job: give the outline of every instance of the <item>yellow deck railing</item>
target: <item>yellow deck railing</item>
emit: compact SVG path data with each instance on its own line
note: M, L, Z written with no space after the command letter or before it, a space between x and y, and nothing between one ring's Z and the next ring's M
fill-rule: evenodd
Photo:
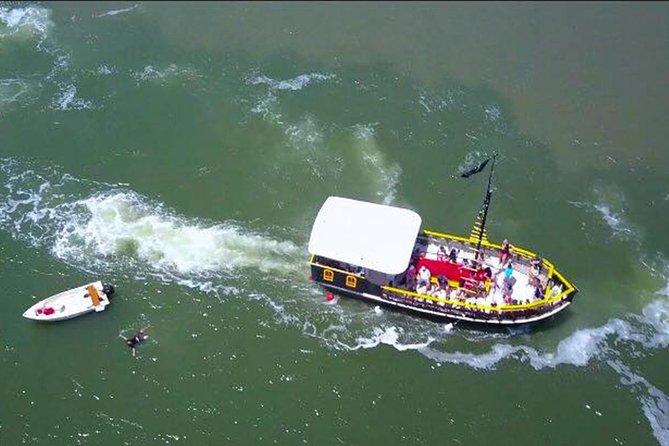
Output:
M494 311L517 311L545 306L549 305L567 298L576 289L555 267L553 263L545 259L542 260L547 269L547 277L551 279L556 276L560 282L564 284L565 288L561 293L551 299L550 294L550 290L547 286L544 299L525 304L510 304L494 307L457 301L445 300L426 295L419 294L395 288L387 287L382 287L389 291L408 295L424 299L434 300L456 306ZM472 244L471 238L427 230L423 230L425 234L438 238L459 241L466 244ZM536 258L536 253L530 251L519 247L513 246L510 251L528 259ZM502 249L501 245L482 240L481 246L497 249Z
M459 307L495 312L512 312L538 308L549 305L566 299L576 288L568 281L564 277L555 267L553 263L545 259L542 260L547 269L547 277L551 279L556 276L562 284L564 284L565 289L560 293L554 297L550 298L550 290L547 285L543 299L526 304L508 304L497 306L492 306L439 298L402 289L388 286L381 286L383 290L411 297L415 299L422 299ZM427 230L424 230L425 234L433 237L457 241L467 244L472 244L471 238ZM345 274L355 276L364 279L364 276L351 272L318 263L314 261L314 255L310 255L310 263L321 268L325 268ZM528 259L534 258L536 254L528 250L513 246L511 249L512 252ZM496 249L501 249L501 245L493 243L483 239L481 246Z

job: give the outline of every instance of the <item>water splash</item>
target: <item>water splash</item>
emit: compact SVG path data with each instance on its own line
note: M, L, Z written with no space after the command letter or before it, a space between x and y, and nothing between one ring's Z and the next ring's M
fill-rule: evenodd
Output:
M357 143L357 153L360 157L363 168L369 177L370 183L377 196L377 201L387 205L392 204L395 200L396 192L401 173L401 167L396 163L389 163L377 142L375 136L375 129L373 125L356 125L353 129L353 133Z
M33 102L39 89L34 82L18 78L13 78L9 79L0 79L0 116L7 110L10 110L18 106L24 106Z
M61 85L59 95L53 100L52 107L57 110L64 111L94 109L93 103L89 100L77 96L77 88L73 83L68 85Z
M125 8L107 11L107 12L96 15L93 16L97 18L112 16L115 16L121 14L123 14L134 11L140 7L140 4L135 4L131 6L126 8Z
M645 378L634 372L619 360L609 360L607 364L618 373L623 384L632 388L642 406L643 413L648 420L655 437L661 445L669 445L669 397L652 384Z
M49 32L53 25L50 19L50 10L41 7L31 6L12 8L0 6L0 43L5 39L9 38L20 39L26 39L37 38L40 43L47 39Z
M261 84L266 85L273 90L287 90L296 91L301 90L310 84L320 82L336 79L334 74L327 73L323 74L319 73L312 73L308 74L302 74L290 79L282 80L275 80L264 75L260 75L248 80L249 84L253 85L257 85Z
M625 216L626 200L622 191L614 185L610 184L606 184L599 182L593 188L593 193L596 202L593 206L607 225L611 228L614 237L623 240L640 240L641 236L640 230L630 223Z
M233 222L209 223L180 216L165 207L121 186L78 179L66 174L58 174L56 169L41 169L38 173L11 159L0 160L0 170L6 193L0 204L0 228L5 229L18 239L24 240L37 247L47 248L58 258L84 269L96 268L106 270L125 265L139 266L142 274L147 272L181 280L214 279L220 274L246 268L290 274L300 268L303 261L304 251L292 242L276 240L268 236L254 233Z
M92 250L104 256L123 254L134 256L158 269L173 270L180 274L192 274L205 275L209 272L215 272L238 268L254 267L264 272L278 270L289 271L295 269L292 260L301 254L301 250L291 242L279 241L249 232L231 223L207 225L174 215L168 211L150 206L147 199L132 192L125 191L99 194L73 203L73 207L84 208L79 218L64 225L57 235L53 250L58 257L72 259L85 259L87 251Z
M188 66L180 66L176 64L171 64L163 68L157 68L151 65L145 66L141 72L131 72L131 76L138 82L152 82L161 85L166 85L172 82L183 81L192 81L201 77L202 77L195 68Z

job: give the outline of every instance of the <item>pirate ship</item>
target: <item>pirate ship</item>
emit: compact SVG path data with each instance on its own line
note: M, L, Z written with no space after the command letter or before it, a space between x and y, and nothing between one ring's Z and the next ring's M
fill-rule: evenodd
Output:
M532 251L505 242L497 243L488 240L485 227L492 196L491 186L496 159L496 154L462 176L467 177L482 170L492 161L483 203L469 237L420 228L423 219L413 210L333 196L327 198L316 217L309 240L311 279L329 293L358 298L420 314L485 324L508 325L533 323L551 317L569 306L578 290L548 259L540 257Z

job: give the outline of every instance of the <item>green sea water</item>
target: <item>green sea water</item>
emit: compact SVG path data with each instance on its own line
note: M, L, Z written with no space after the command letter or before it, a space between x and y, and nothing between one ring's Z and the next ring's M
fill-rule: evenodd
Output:
M665 3L554 3L248 2L234 3L0 2L0 244L0 445L280 444L285 445L590 444L669 445L669 353L669 183L667 179L669 127L669 6ZM496 330L434 322L343 298L331 303L308 281L307 246L312 222L322 203L331 194L416 209L427 229L467 235L483 199L485 177L458 178L458 173L499 152L487 233L491 240L508 239L553 261L581 291L563 314L537 326ZM117 292L106 311L55 324L33 323L20 315L37 300L95 279L115 284ZM134 359L120 338L150 323L149 337Z

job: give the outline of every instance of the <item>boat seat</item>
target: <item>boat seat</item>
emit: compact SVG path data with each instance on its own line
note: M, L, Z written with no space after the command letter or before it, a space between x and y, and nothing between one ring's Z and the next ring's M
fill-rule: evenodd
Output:
M100 299L101 301L99 294L97 290L93 285L89 285L86 289L87 289L89 296L90 296L94 306L96 306L100 305Z

